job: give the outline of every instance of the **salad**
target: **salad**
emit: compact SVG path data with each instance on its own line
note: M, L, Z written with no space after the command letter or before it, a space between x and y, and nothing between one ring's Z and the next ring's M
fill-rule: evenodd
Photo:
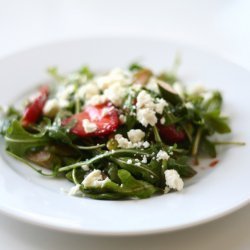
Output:
M87 66L68 75L61 75L56 68L50 68L49 72L53 79L53 83L40 86L35 92L24 101L23 109L19 110L11 105L5 112L1 120L0 131L5 141L7 152L16 159L23 162L42 175L54 178L65 178L74 184L68 193L71 195L84 196L96 199L109 199L146 198L156 194L162 194L174 191L181 191L184 186L184 179L192 177L197 173L192 165L198 164L199 156L205 154L212 158L216 158L216 143L210 139L212 135L217 133L222 134L231 132L227 118L221 115L222 99L220 92L207 90L200 86L193 88L186 88L182 81L178 78L175 69L157 74L150 69L134 63L127 69L116 68L102 74L92 72Z

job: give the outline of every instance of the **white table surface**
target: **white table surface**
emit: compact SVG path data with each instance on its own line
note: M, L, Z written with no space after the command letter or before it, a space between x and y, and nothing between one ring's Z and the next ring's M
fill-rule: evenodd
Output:
M164 37L192 44L199 47L207 49L243 66L250 70L250 1L246 0L231 1L227 0L216 1L188 0L167 1L155 0L128 0L124 1L112 0L36 0L8 1L0 0L0 58L20 50L41 44L64 39L81 37L110 35L117 36L123 34L150 35L156 37ZM167 249L209 249L245 250L250 249L250 204L243 208L221 219L192 228L175 232L153 236L127 237L98 237L69 234L50 230L24 223L0 214L0 250L23 250L58 249L62 250L75 249Z

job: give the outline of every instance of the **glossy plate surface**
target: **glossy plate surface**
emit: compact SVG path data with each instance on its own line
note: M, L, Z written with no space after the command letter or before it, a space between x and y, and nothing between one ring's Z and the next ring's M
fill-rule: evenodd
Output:
M202 162L197 176L187 181L184 190L179 193L172 193L143 200L113 201L102 201L67 196L61 189L67 190L73 185L64 180L56 180L40 176L28 167L8 157L4 151L4 145L1 139L0 178L0 210L6 213L27 221L52 228L73 232L88 234L115 235L127 235L144 234L171 231L196 225L222 216L248 203L250 195L250 169L249 165L250 143L250 111L250 73L237 66L210 54L193 48L189 46L169 41L145 38L93 38L68 41L43 46L15 54L0 61L0 68L1 104L9 104L31 90L38 84L50 81L45 71L50 66L58 66L61 72L66 73L78 68L82 65L90 65L93 70L107 70L114 67L126 67L131 61L139 61L151 68L159 71L170 67L176 52L181 53L182 63L179 74L188 82L199 82L208 88L222 90L225 102L224 112L230 116L233 133L225 139L247 142L245 147L220 147L218 156L219 162L213 169L208 167L209 162Z

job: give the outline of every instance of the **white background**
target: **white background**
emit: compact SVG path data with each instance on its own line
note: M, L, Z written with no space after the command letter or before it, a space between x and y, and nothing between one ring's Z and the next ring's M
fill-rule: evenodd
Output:
M117 36L123 34L149 35L156 37L164 37L192 44L198 47L204 48L222 56L250 70L250 1L244 0L212 0L208 1L202 0L178 0L174 1L152 0L69 0L39 0L35 1L29 0L0 0L0 57L6 56L20 50L41 44L71 38L107 35ZM23 250L58 249L62 250L75 249L167 249L201 249L208 250L212 249L243 250L250 249L250 204L238 211L219 220L189 229L171 233L144 237L130 237L122 238L98 237L67 234L37 227L0 215L0 250Z

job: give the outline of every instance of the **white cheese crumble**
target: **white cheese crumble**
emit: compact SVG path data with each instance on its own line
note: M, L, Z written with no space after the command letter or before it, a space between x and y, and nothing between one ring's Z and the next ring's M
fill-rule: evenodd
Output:
M163 126L165 123L165 118L163 116L160 120L160 122Z
M142 142L144 143L142 144L144 148L148 148L150 145L151 144L147 141L144 141L146 142Z
M89 166L85 164L80 167L85 171L89 171Z
M142 147L147 148L151 145L146 141L144 141L134 142L134 143L126 138L125 138L120 134L116 134L115 136L115 140L117 141L119 149L120 148L138 148Z
M96 105L105 103L107 100L106 96L102 95L95 95L93 96L88 100L86 102L87 105Z
M128 137L129 139L132 143L136 143L142 141L142 140L145 136L145 134L142 130L138 129L131 129L131 130L127 132Z
M156 112L153 110L148 108L144 108L142 109L138 109L137 112L137 119L143 126L147 127L149 125L154 126L157 122Z
M127 162L127 164L132 164L132 160L130 159L128 159Z
M136 162L134 165L139 167L140 165L141 167L141 162Z
M144 154L142 161L141 162L145 164L147 163L147 158Z
M188 109L194 109L194 105L190 102L186 102L188 103L185 103L185 107Z
M153 91L157 93L159 93L159 90L157 82L158 80L154 77L152 76L149 80L147 84L146 83L146 88L149 90Z
M82 125L84 129L85 132L87 133L91 133L96 131L97 129L97 125L95 123L91 123L88 119L83 119L82 121Z
M183 189L184 185L184 183L177 171L173 169L169 170L167 170L163 173L165 174L166 186L167 190L168 188L178 190L176 191L181 191Z
M75 90L75 85L73 84L71 84L65 87L60 91L58 92L56 96L57 96L58 99L68 99L71 94L73 94L73 93Z
M94 170L86 176L82 183L83 184L85 188L89 188L102 187L106 184L105 183L109 181L110 179L108 177L105 179L103 179L102 175L100 170Z
M119 116L119 120L121 124L124 124L126 121L126 116L122 114Z
M155 105L155 111L160 114L162 114L164 109L164 107L168 106L168 104L165 100L161 98L158 98L156 99L157 103Z
M82 185L78 184L74 186L69 190L68 195L71 196L77 196L82 195L82 193L80 189L80 186Z
M57 99L52 99L48 100L45 104L45 105L43 109L43 114L46 116L50 117L54 117L57 113L59 111L60 107L59 103Z
M81 99L88 100L94 96L99 94L99 90L97 86L92 82L89 83L80 87L75 95L75 97Z
M106 107L104 108L103 108L101 113L101 117L103 117L107 115L113 110L114 110L114 107Z
M119 149L120 148L132 148L133 146L132 142L130 141L126 138L125 138L120 134L116 134L115 136L115 140L117 141Z
M169 157L168 153L162 150L161 150L157 153L156 157L157 161L164 160L168 160L169 158Z
M128 89L120 84L121 83L115 83L108 88L104 90L104 96L109 100L116 106L121 106L122 103Z
M149 125L154 126L157 122L156 112L157 113L162 114L164 107L168 105L164 99L157 99L155 104L151 95L144 90L143 90L138 94L137 99L136 107L137 113L137 120L145 127Z

